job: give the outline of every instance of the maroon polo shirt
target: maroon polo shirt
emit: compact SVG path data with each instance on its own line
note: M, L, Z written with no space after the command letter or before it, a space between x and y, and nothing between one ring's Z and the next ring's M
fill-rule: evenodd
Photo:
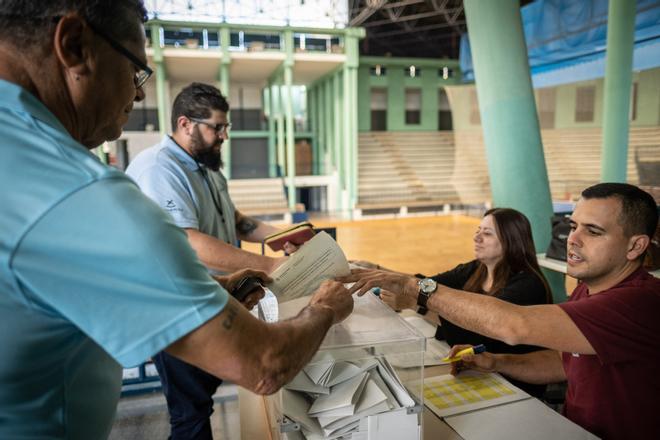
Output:
M575 289L569 301L559 305L569 316L595 349L596 355L562 353L563 363L568 381L565 409L565 416L603 439L660 439L660 281L640 268L619 284L598 294L589 295L587 286L582 283Z

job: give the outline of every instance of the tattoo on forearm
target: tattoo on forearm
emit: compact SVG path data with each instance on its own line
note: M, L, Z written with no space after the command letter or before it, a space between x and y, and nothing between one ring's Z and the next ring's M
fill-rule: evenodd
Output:
M247 217L241 217L237 223L236 228L239 233L240 234L245 236L250 235L253 231L257 229L258 225L254 219Z
M222 324L225 329L229 330L232 326L235 319L238 313L236 307L232 304L228 304L227 307L227 315Z

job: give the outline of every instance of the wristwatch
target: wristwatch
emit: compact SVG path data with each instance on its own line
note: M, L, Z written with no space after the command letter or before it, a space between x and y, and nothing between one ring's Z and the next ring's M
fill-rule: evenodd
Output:
M417 304L419 308L417 312L421 314L425 314L428 310L427 305L428 300L431 296L437 289L437 282L430 278L425 278L421 279L417 282L418 286L419 292L417 300Z

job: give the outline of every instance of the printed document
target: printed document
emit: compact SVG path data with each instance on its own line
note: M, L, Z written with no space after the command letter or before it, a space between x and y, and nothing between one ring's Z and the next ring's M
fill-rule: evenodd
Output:
M279 302L281 303L312 294L324 280L349 275L350 271L347 259L338 244L326 232L320 232L303 245L270 275L274 281L267 286L277 297Z

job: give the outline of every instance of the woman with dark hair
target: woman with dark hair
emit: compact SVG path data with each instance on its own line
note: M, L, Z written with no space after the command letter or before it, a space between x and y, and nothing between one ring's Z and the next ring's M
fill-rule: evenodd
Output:
M511 208L494 208L486 212L473 238L475 259L467 263L461 264L453 269L428 278L418 273L420 292L426 289L431 293L435 290L438 282L449 287L479 294L491 295L503 300L520 305L531 305L552 303L549 287L538 266L529 220L521 213ZM451 322L439 317L440 323L436 332L436 339L446 340L449 345L466 344L484 344L490 353L528 353L541 348L525 345L511 346L503 342L464 329L455 325ZM362 279L378 280L382 290L380 298L394 309L414 308L418 305L408 295L404 295L400 286L405 286L412 276L391 271L368 262L356 262L356 264L377 270L364 271ZM544 393L545 385L528 384L509 379L513 383L538 398Z

